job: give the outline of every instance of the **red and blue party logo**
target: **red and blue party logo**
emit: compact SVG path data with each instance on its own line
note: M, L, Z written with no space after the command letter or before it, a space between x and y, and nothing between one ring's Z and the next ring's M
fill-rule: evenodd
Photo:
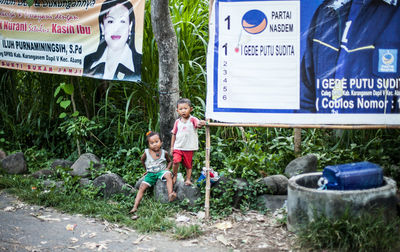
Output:
M397 73L398 69L397 68L398 54L398 50L396 49L379 49L379 51L378 72L389 73Z
M257 34L263 32L267 26L268 21L266 16L262 11L254 9L247 12L243 15L242 22L242 26L245 31L251 34Z

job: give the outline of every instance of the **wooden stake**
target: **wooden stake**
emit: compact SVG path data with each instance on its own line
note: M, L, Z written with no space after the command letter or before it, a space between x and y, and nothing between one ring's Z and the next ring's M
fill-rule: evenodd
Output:
M208 125L209 121L208 119L205 127L206 133L206 151L205 155L206 175L206 185L205 204L205 218L208 219L209 219L209 212L210 188L210 148L211 144L210 135L210 126Z
M295 157L299 157L301 153L301 128L294 128L294 151Z

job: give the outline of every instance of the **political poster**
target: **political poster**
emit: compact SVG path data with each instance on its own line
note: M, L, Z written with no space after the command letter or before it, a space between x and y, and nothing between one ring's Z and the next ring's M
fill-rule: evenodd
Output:
M400 17L399 2L390 0L333 0L329 1L313 0L281 0L277 1L261 0L215 0L210 20L210 33L207 60L207 71L208 75L206 117L217 121L239 123L292 124L296 125L315 124L331 124L358 125L362 124L389 125L400 125L400 119L400 35Z
M141 80L141 68L144 10L145 0L139 0L37 0L29 7L25 0L0 0L0 67L12 69L45 73L92 77L100 79L130 81Z

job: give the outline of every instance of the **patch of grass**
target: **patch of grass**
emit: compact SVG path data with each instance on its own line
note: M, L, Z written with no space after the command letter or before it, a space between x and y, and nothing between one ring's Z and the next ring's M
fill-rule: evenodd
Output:
M138 231L143 233L150 232L156 232L160 231L163 232L171 229L174 225L174 219L172 218L173 214L177 212L177 208L172 204L163 204L157 201L155 201L153 197L144 197L139 206L137 213L139 217L138 219L134 221L133 227Z
M84 189L71 193L53 188L49 190L41 187L40 181L27 176L11 175L0 175L0 189L4 189L8 192L16 195L22 200L31 204L41 205L47 207L52 207L58 210L72 214L77 213L106 220L110 222L122 224L133 228L142 233L149 232L166 231L174 228L173 214L177 212L177 207L173 204L163 204L146 195L143 199L137 213L139 217L136 221L131 219L128 213L134 204L135 195L126 196L122 195L116 195L117 200L97 197L83 193Z
M31 189L31 186L36 186L36 182L35 184L33 177L23 176L15 176L6 174L3 170L0 169L0 189L8 189L6 188L24 189L26 190Z
M313 250L323 250L327 249L336 251L398 251L400 234L399 231L400 219L396 216L396 220L389 223L385 220L385 216L381 209L376 211L358 216L353 216L347 210L340 218L334 219L330 219L323 215L301 228L298 233L297 240L298 244L303 248Z
M183 226L179 226L175 227L174 234L174 238L175 238L179 240L194 238L195 238L203 234L203 232L200 227L199 225L195 224L196 225Z

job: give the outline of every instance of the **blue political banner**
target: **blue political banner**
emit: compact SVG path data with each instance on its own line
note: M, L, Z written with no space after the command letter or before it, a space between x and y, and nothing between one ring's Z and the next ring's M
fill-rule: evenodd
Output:
M255 1L216 0L210 20L210 37L207 63L208 79L206 116L211 119L227 122L245 123L310 124L381 124L396 125L400 124L400 66L399 61L400 37L396 35L400 30L400 13L397 1L389 0L366 1L354 0L339 0L323 1L307 0Z

